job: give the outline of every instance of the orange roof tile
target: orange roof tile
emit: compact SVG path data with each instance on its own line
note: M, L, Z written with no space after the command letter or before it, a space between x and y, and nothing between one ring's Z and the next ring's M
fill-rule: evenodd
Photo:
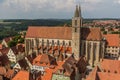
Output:
M37 56L33 61L33 65L44 66L50 67L49 66L51 65L51 61L55 60L55 58L51 56L46 54L44 54Z
M29 72L25 71L19 71L16 75L12 80L29 80Z
M58 26L54 27L42 26L34 27L36 26L30 26L27 31L26 38L41 38L56 39L62 39L71 40L72 38L72 28L70 27L59 27L61 26L57 27ZM81 28L81 35L82 39L87 40L101 40L102 38L102 36L100 28Z
M105 72L99 71L101 70L97 67L95 67L95 68L89 75L86 79L87 80L119 80L120 78L120 74L118 73ZM107 65L106 63L105 65ZM114 65L114 64L113 63L113 65Z
M41 26L37 27L31 26L33 27L29 27L26 35L26 38L43 38L56 39L66 39L70 40L71 38L71 34L72 36L71 32L71 28L69 27L55 27Z
M4 55L8 54L9 50L11 49L9 48L2 48L4 49L0 49L0 52Z
M5 77L10 78L12 78L14 75L14 70L9 69L5 75Z
M54 69L46 68L45 70L45 74L46 75L42 76L42 80L51 80L52 76L52 74L62 67L62 66L64 63L64 61L58 61L57 64L59 65L55 66L55 68Z
M86 79L87 80L96 80L96 74L98 69L97 65L91 73L90 73Z
M51 69L45 69L45 73L46 72L44 76L43 75L42 80L51 80L52 76L52 74L53 70Z
M108 73L98 72L97 74L99 78L99 80L120 80L120 74Z
M82 35L81 34L82 39L87 40L94 40L92 41L97 40L102 40L102 34L100 28L83 28L81 29Z
M0 75L5 75L6 71L5 67L0 67Z
M0 49L4 48L3 47L2 43L1 45L0 43Z
M101 68L107 72L110 71L110 73L115 73L115 71L118 73L120 73L120 61L116 60L103 59L101 63Z
M108 34L103 36L105 37L107 42L107 46L118 46L116 47L120 46L119 43L120 45L120 38L118 34Z

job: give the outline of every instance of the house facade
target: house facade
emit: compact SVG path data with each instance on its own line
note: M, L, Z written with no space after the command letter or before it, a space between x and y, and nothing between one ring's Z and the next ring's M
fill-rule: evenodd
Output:
M24 52L25 52L23 47L22 46L20 51L20 48L19 48L16 46L12 47L9 49L9 50L7 55L9 59L11 62L15 62L15 63L20 60L24 58Z
M106 40L106 46L105 53L105 57L113 59L118 59L118 58L120 54L120 38L119 34L106 34L108 35L104 35L104 37Z

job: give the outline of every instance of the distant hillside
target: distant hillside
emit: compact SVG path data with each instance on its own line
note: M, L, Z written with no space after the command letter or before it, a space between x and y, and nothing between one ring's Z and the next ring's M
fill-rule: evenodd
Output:
M0 20L0 40L4 38L9 36L13 36L17 34L17 32L22 31L23 31L27 30L28 26L64 26L66 23L67 26L71 26L71 19L7 19L9 20L5 19L7 20ZM84 19L83 21L83 25L85 23L90 23L94 20L112 20L110 19ZM120 20L118 19L111 19L114 20Z

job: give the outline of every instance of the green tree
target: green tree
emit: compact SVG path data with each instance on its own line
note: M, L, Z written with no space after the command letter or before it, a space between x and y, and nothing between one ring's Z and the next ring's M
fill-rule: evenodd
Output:
M9 41L8 43L8 47L11 47L16 46L17 42L13 41Z
M24 43L24 38L20 38L18 42L19 43Z
M107 34L107 31L104 31L103 34Z

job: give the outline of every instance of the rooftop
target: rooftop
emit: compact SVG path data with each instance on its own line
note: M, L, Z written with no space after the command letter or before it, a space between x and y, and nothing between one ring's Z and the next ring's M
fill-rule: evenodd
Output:
M26 38L39 38L54 39L59 39L72 40L72 28L70 27L66 27L58 26L54 27L42 26L37 26L39 27L34 26L30 26L27 31ZM81 36L83 40L101 40L102 38L102 36L100 28L81 28Z
M29 72L25 71L19 71L16 75L12 80L29 80Z
M107 46L116 46L116 47L120 46L120 39L119 34L108 34L103 36L105 37L107 42Z

